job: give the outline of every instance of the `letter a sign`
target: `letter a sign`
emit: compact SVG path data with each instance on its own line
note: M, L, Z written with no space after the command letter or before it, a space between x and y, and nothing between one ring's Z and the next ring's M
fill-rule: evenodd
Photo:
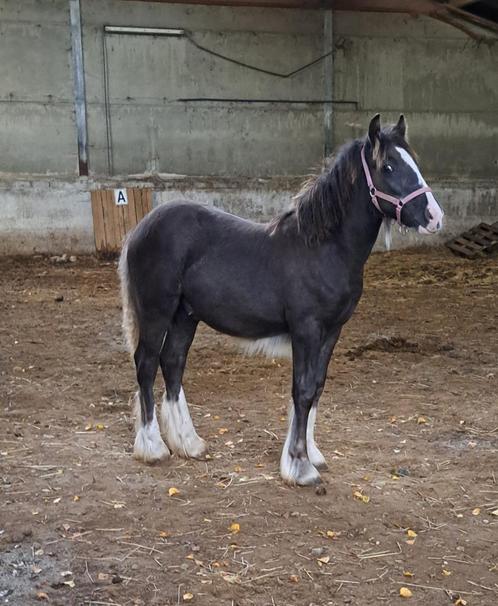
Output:
M114 197L115 203L117 206L124 205L128 205L128 202L127 193L126 189L114 189Z

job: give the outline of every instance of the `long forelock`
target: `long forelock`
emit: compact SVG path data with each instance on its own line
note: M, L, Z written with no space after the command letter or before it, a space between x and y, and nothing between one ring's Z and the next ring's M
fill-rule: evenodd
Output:
M383 150L384 156L383 160L385 160L385 155L386 155L388 146L399 147L403 149L412 157L417 165L419 161L418 155L405 138L396 133L394 127L388 127L383 133ZM376 167L381 169L382 163Z
M372 152L372 156L377 170L380 170L385 161L387 152L387 146L385 142L382 142L377 138L373 146Z

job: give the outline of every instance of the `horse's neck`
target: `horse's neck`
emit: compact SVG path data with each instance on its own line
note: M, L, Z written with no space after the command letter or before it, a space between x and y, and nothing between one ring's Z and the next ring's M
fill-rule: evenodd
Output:
M379 214L375 210L370 200L367 186L361 183L357 187L352 195L350 205L344 217L340 230L339 237L347 252L347 257L350 261L350 267L352 271L362 271L378 236L382 220Z

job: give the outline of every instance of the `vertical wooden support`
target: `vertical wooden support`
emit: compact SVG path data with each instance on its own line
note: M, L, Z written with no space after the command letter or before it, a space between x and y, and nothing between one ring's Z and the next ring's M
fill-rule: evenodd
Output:
M71 33L71 45L73 72L73 85L77 136L78 154L79 176L88 176L88 149L87 126L86 98L83 55L80 0L69 0Z
M332 122L333 118L333 54L329 54L324 60L324 99L330 100L324 104L324 157L330 156L333 150L333 126ZM333 50L333 14L332 10L324 10L323 48L324 54Z

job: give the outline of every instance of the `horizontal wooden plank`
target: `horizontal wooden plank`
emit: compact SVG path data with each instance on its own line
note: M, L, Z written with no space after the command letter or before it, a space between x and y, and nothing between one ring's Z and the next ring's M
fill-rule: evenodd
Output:
M453 242L447 244L447 247L454 252L460 255L471 259L479 256L479 253L459 244Z
M492 253L498 249L498 221L492 224L481 223L446 243L446 245L449 249L458 254L463 255L469 258L474 258Z

